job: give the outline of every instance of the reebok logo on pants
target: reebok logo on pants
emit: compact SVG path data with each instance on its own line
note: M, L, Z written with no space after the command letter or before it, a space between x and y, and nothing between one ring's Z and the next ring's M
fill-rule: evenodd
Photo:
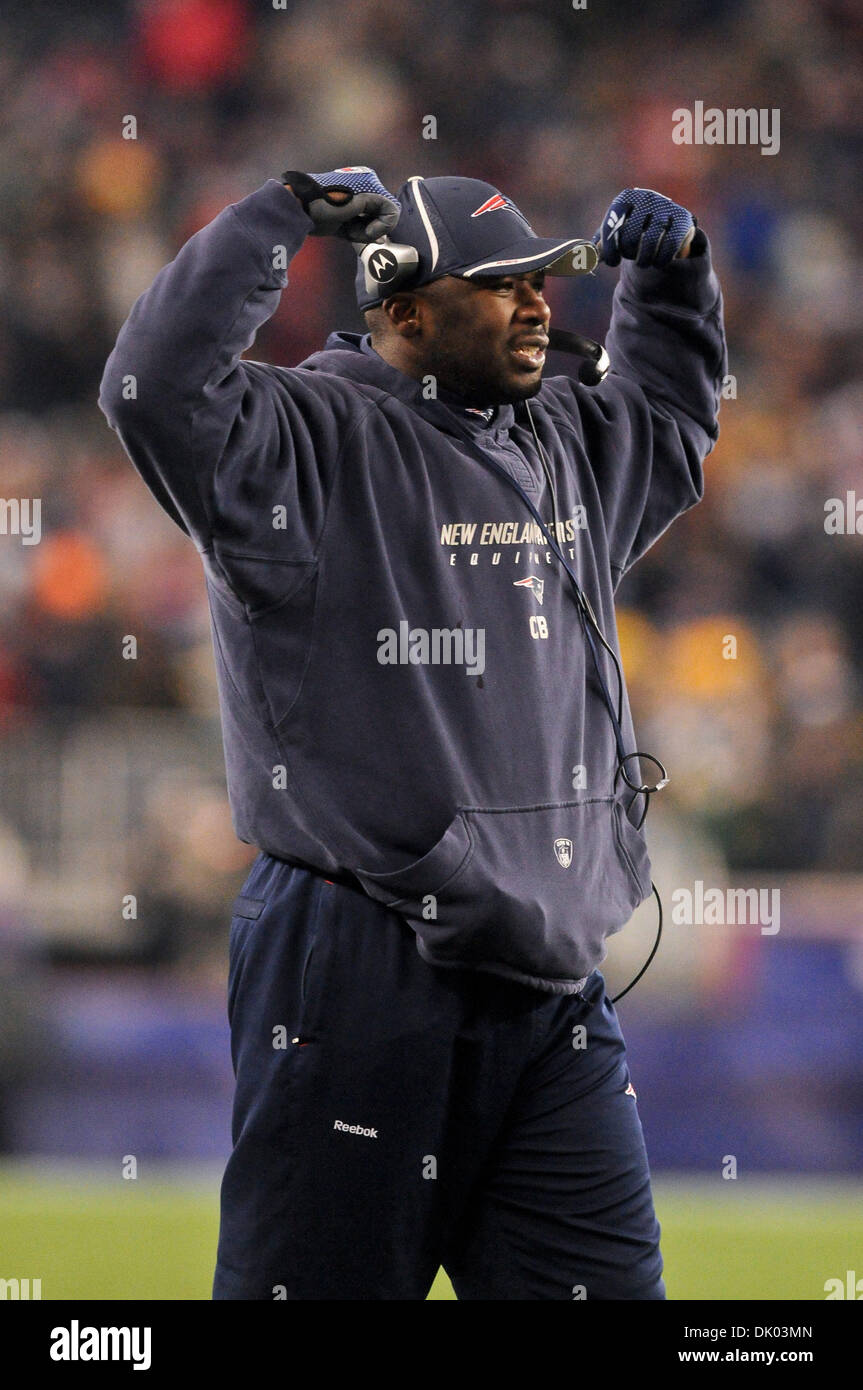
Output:
M339 1120L335 1120L333 1127L335 1130L339 1130L353 1134L358 1134L367 1137L377 1138L378 1136L376 1128L365 1128L361 1126L353 1125L349 1125Z

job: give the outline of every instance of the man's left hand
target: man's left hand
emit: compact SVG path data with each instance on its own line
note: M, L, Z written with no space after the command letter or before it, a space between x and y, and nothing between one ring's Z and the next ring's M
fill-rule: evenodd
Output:
M621 192L611 204L593 240L599 250L600 260L610 266L619 265L621 258L634 260L639 267L665 267L674 259L687 257L696 229L695 218L685 209L652 189L630 188Z

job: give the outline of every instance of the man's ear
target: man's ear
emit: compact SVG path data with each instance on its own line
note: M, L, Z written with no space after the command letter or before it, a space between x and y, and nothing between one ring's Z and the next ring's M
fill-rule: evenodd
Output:
M406 292L393 294L383 301L382 306L393 331L406 338L414 337L420 332L425 308L424 302L420 296Z

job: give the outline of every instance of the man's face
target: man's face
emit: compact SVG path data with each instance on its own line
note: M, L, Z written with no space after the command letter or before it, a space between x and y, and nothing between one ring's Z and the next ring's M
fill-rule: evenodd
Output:
M416 292L424 300L420 334L412 340L420 375L433 375L440 386L463 397L469 405L483 406L517 402L532 397L540 390L550 312L543 295L545 271L535 271L528 274L469 280L447 275Z

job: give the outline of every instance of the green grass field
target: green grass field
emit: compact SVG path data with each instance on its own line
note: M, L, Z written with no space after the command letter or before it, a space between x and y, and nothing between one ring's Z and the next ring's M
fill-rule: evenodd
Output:
M144 1164L136 1181L81 1168L0 1167L0 1278L42 1278L42 1299L209 1299L217 1226L218 1170L195 1167L194 1171ZM824 1300L824 1281L853 1269L863 1276L863 1189L847 1183L810 1183L787 1179L736 1181L663 1176L653 1184L662 1228L669 1299ZM429 1296L433 1300L453 1299L450 1283L441 1271Z

